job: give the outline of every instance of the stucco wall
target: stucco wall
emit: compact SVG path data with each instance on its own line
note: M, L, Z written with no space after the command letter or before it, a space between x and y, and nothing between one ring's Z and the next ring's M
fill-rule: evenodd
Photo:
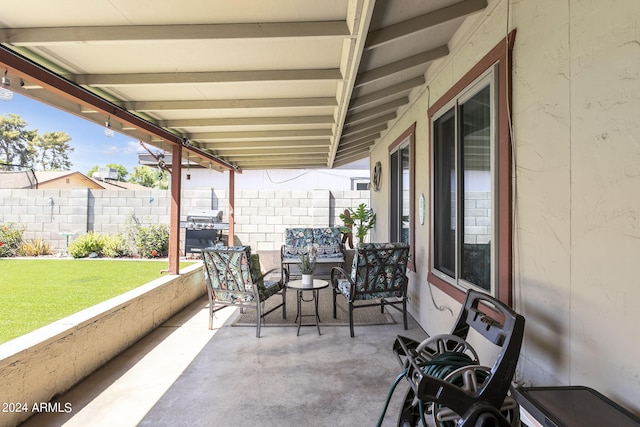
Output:
M636 413L640 413L640 361L637 357L637 326L640 322L640 312L635 307L640 298L637 274L637 260L640 249L640 131L640 1L618 0L608 2L568 0L513 1L490 1L487 10L467 22L452 43L450 56L433 64L426 76L427 85L411 94L412 103L372 151L371 164L379 160L388 172L388 145L415 121L416 125L416 155L419 172L416 176L416 199L422 193L429 196L429 136L426 110L511 30L517 29L513 54L513 101L511 111L513 126L514 196L514 274L515 308L527 318L526 334L517 380L530 385L584 385L593 387ZM446 309L438 310L432 302L426 278L429 237L429 221L423 226L416 224L416 263L419 271L410 278L411 311L429 333L448 333L455 317ZM383 241L388 235L388 174L383 173L382 191L371 193L372 205L379 215L375 238ZM456 314L460 306L437 289L431 288L437 304L447 306Z
M67 241L62 232L73 232L70 240L90 230L99 233L124 233L134 217L142 226L161 223L168 224L170 212L170 195L168 191L148 189L144 190L93 190L83 189L40 189L34 190L0 189L0 224L12 222L21 227L25 227L24 239L44 239L55 250L64 250ZM284 241L284 230L289 227L304 226L338 226L344 223L338 218L345 208L355 207L362 203L369 203L369 191L343 190L240 190L235 193L236 243L247 244L258 250L279 250ZM228 221L229 201L227 191L213 188L183 189L181 203L181 221L185 220L188 213L193 210L223 210L223 221ZM184 251L184 230L181 230L181 251Z
M0 375L3 384L11 384L11 387L0 386L0 402L26 404L27 412L16 411L14 407L0 413L0 426L12 426L18 424L32 414L33 405L47 402L53 397L65 391L131 345L203 294L205 290L201 262L184 269L179 276L166 276L102 303L65 318L25 335L0 345Z

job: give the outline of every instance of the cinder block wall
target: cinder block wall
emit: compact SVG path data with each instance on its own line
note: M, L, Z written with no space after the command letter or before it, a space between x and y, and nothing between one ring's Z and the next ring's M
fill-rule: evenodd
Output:
M0 224L12 223L25 228L24 239L44 239L55 251L63 251L66 245L66 233L71 233L70 240L89 231L108 234L126 232L128 226L137 223L144 226L169 222L170 196L168 190L134 190L46 189L30 190L0 189ZM363 203L369 204L369 191L291 190L239 190L235 196L235 233L236 243L251 245L255 250L278 250L283 242L284 230L289 227L304 226L337 226L342 225L339 215L347 208ZM181 221L185 220L188 213L193 210L222 210L224 221L228 221L229 199L226 191L210 188L186 190L182 191ZM184 250L184 230L181 234L181 246Z

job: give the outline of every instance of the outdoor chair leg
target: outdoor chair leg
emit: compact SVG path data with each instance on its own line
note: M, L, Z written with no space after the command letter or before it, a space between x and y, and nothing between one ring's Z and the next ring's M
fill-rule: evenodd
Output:
M353 311L353 303L351 302L349 302L349 318L350 328L350 332L352 339L354 336L354 330Z
M260 331L261 327L262 317L261 303L259 301L257 304L257 326L256 337L259 338L260 338Z
M286 319L286 287L285 287L282 292L283 304L282 309L283 311L282 316L283 314L283 319Z
M336 298L337 294L334 287L334 289L332 289L333 299L333 318L336 319L337 317L337 311L336 302L337 304Z
M406 302L406 298L404 299L403 300L403 311L404 329L406 330L408 329L407 312Z

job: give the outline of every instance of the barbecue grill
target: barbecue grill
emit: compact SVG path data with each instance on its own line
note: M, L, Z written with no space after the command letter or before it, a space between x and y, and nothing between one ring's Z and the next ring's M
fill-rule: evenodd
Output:
M228 230L229 224L222 222L222 211L210 210L197 210L188 212L186 220L184 224L185 230L185 254L201 253L204 248L215 246L217 242L222 241L222 234L223 230Z

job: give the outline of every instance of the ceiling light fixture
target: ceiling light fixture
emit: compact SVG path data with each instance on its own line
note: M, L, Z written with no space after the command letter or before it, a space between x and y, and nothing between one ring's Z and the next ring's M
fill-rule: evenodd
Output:
M5 101L9 101L13 99L14 94L12 90L11 89L11 84L10 80L7 76L8 70L5 70L4 76L3 76L1 80L0 91L0 99Z
M106 122L105 123L104 133L106 137L110 138L114 136L114 132L112 128L111 129L110 116L108 116L108 118Z

